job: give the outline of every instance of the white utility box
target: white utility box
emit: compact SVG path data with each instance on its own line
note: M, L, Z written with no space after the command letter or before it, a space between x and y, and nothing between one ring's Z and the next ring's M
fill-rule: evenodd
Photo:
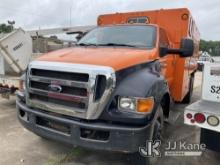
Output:
M15 30L8 34L2 35L0 37L0 74L1 76L14 75L20 75L27 67L27 66L31 59L32 53L32 39L29 33L26 32L20 28Z
M202 100L205 100L215 102L220 102L220 63L205 63L204 66L203 80L202 89Z

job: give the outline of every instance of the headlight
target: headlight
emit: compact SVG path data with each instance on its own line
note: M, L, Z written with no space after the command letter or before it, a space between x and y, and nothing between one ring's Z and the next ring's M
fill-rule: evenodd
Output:
M25 82L26 78L26 74L23 74L20 79L19 88L20 91L22 92L26 90L26 83Z
M20 80L19 90L23 92L23 91L27 90L26 89L25 81L24 80Z
M152 97L145 98L129 97L119 97L118 105L119 109L119 110L132 112L136 113L140 113L144 114L149 113L153 110L154 104L154 98Z
M127 98L123 97L119 99L119 105L120 109L135 111L136 107L136 100L132 98Z

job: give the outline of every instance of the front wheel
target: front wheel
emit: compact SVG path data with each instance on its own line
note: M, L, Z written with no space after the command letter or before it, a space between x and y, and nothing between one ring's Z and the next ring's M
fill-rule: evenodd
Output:
M153 141L153 142L157 140L162 141L162 135L164 122L163 111L161 106L159 106L156 113L153 121L152 124L149 137L146 139L146 143L148 141ZM131 154L131 158L132 162L133 165L148 165L153 164L151 163L155 161L155 158L145 157L143 156L138 152Z

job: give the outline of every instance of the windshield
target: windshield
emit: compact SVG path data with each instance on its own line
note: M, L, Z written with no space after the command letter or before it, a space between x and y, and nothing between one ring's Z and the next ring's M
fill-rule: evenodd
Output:
M153 48L155 43L156 33L156 28L153 26L146 26L138 25L140 26L132 25L124 25L120 26L100 27L94 29L84 36L78 43L78 45L85 46L90 46L88 45L95 46L124 46L142 48Z

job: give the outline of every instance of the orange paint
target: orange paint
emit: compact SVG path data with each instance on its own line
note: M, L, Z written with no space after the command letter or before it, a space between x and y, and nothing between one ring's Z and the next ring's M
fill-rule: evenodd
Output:
M73 48L60 50L46 54L37 59L41 61L62 62L67 63L88 64L94 65L109 66L111 67L116 71L138 64L153 60L157 57L154 56L156 54L156 50L155 49L147 51L146 49L140 50L142 49L122 48L115 48L107 47L103 48L97 47L77 47Z

